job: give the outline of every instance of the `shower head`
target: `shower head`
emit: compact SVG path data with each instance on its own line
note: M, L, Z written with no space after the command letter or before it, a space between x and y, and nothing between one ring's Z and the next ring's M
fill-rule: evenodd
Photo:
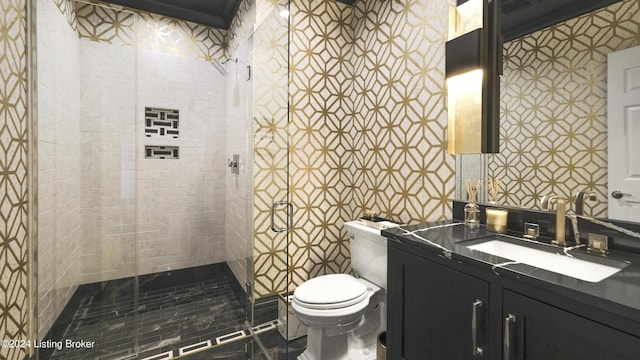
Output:
M216 69L217 70L224 76L228 75L229 73L223 66L223 64L227 62L228 60L221 62L218 60L214 59L211 63Z

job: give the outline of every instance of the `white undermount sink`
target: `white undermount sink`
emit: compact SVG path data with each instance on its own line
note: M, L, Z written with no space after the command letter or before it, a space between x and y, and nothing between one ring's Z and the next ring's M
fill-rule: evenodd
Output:
M628 265L624 262L610 259L599 259L594 257L593 261L580 259L556 252L537 249L523 241L521 245L513 243L513 241L504 241L497 236L488 238L486 241L467 246L469 249L496 256L516 262L525 264L556 273L568 276L590 282L598 282L615 274ZM607 265L600 263L603 260L607 260Z

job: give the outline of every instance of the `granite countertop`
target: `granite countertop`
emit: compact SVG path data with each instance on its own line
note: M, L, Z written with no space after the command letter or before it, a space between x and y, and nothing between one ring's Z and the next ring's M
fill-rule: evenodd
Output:
M628 265L617 273L599 282L591 282L574 278L495 256L472 250L466 246L482 241L473 241L492 235L484 226L473 230L468 229L458 220L448 220L426 224L402 226L383 230L382 235L394 241L453 260L479 266L489 270L496 276L503 276L517 279L523 282L528 282L536 286L545 286L552 289L556 287L563 289L570 289L579 293L587 295L594 300L603 300L622 307L626 315L631 315L640 321L640 256L636 254L611 251L604 261L624 262ZM585 247L569 250L558 247L558 253L562 256L572 256L577 258L602 257L587 254Z

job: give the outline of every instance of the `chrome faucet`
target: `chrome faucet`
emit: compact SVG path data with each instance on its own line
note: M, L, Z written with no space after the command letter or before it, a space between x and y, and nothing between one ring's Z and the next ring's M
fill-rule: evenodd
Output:
M575 203L575 214L578 215L584 215L584 203L585 199L589 200L594 201L596 200L596 196L597 194L593 191L586 190L584 191L580 191L576 194Z
M552 196L543 196L541 200L541 208L544 210L550 210L550 207L549 207L551 200L556 200L557 205L556 214L556 239L553 243L560 246L566 246L565 233L565 222L566 206L567 198L563 196L554 195Z

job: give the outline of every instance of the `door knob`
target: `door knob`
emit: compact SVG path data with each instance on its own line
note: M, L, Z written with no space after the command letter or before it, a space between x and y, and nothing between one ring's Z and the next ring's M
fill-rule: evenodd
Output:
M625 193L624 193L618 190L616 190L612 192L611 195L614 199L620 199L623 197L630 197L633 195Z

